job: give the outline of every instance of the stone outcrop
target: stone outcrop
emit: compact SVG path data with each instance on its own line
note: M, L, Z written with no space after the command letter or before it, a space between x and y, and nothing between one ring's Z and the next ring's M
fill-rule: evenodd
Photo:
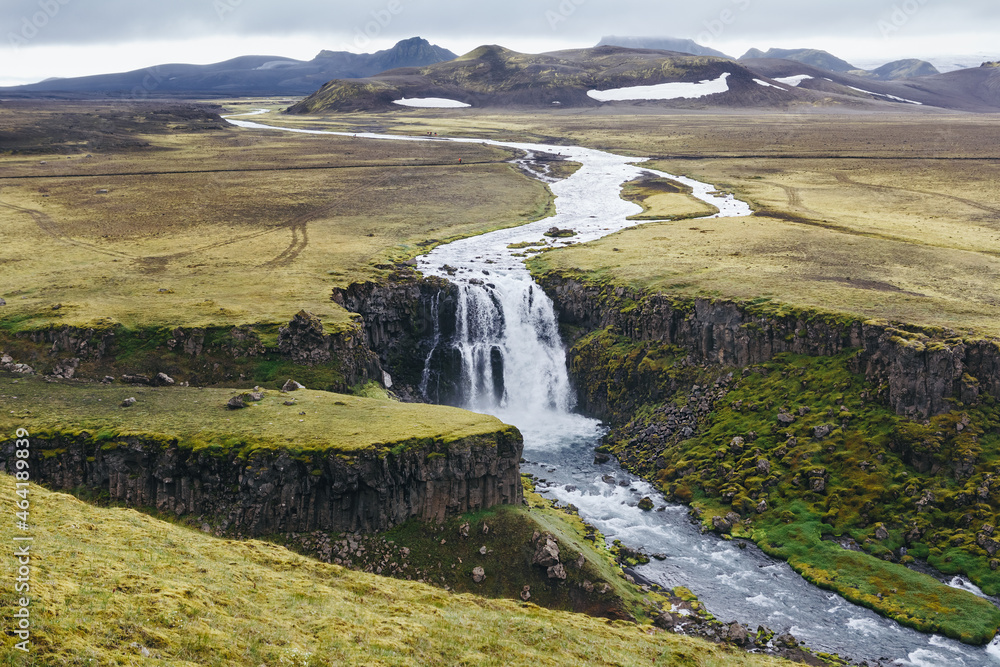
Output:
M950 398L971 404L983 393L1000 398L1000 341L985 339L968 340L947 332L803 312L769 313L730 301L701 299L680 300L665 294L645 292L623 287L594 285L549 273L539 282L554 301L562 323L590 331L609 327L635 341L655 341L683 347L693 362L742 367L763 362L782 352L827 357L856 347L859 351L852 368L883 389L885 400L898 414L913 417L927 417L951 410Z
M458 374L460 361L449 342L455 331L457 296L457 286L438 277L421 278L415 276L408 278L402 277L383 283L370 282L353 284L346 288L333 290L332 300L361 316L367 347L377 352L383 368L389 370L401 394L418 395L425 363L430 358L430 371L426 387L428 400L436 403L456 405L460 402L459 392L454 379Z
M251 537L281 532L334 531L382 531L413 517L440 522L447 517L500 504L521 503L522 490L518 464L523 444L516 431L506 429L443 446L425 445L399 452L370 450L349 456L339 452L292 454L286 451L252 453L244 458L235 452L227 454L194 451L137 436L110 443L95 443L85 436L52 440L32 439L31 479L55 489L89 488L108 492L110 500L177 514L203 516L220 530ZM0 444L0 470L13 470L15 442Z
M278 338L278 348L281 355L295 363L310 366L322 364L337 364L346 384L351 385L373 379L382 379L382 371L377 357L365 343L361 328L352 328L346 331L327 332L318 317L306 311L299 311L287 326L280 328Z

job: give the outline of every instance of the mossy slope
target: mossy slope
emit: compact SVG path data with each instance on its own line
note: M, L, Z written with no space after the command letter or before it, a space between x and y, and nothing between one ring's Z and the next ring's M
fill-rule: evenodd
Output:
M69 496L31 487L34 546L32 566L32 651L26 655L12 647L17 639L6 635L0 641L0 661L10 665L130 665L152 663L174 665L346 664L428 666L465 664L507 666L566 665L695 665L700 667L788 665L775 659L731 652L696 640L587 617L542 609L534 605L450 594L423 584L381 578L315 562L268 543L226 541L160 521L131 510L94 508ZM9 506L15 501L13 478L0 474L0 501ZM13 604L13 592L5 587L0 600L8 610ZM0 532L0 538L10 541L9 523Z

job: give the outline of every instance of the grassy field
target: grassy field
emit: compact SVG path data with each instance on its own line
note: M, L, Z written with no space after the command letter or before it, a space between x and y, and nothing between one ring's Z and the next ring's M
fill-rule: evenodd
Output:
M382 131L416 134L426 131L507 140L581 144L625 154L655 158L648 166L711 183L751 203L757 213L751 218L651 224L535 260L539 269L581 270L597 277L681 293L744 299L768 298L797 306L993 335L1000 334L995 312L1000 302L1000 192L997 188L1000 133L994 117L930 111L905 115L855 114L636 113L625 116L593 111L495 115L481 112L424 111L308 118L280 117L281 124L345 129L378 126ZM640 217L685 218L696 210L687 197L638 191L633 184L624 195L657 207Z
M21 426L37 437L88 433L98 442L139 434L157 440L176 440L180 448L226 453L233 450L245 453L261 450L352 452L361 449L388 449L433 441L444 446L460 440L515 430L492 417L445 406L432 406L306 390L283 394L273 390L266 391L262 400L240 410L229 410L225 405L239 390L180 387L158 388L46 382L31 377L13 378L0 372L0 401L6 408L0 416L0 433L12 433ZM129 408L120 407L123 400L132 396L137 402Z
M572 665L742 667L788 664L774 659L728 651L704 642L644 628L502 600L450 594L427 585L358 573L298 556L281 547L258 541L239 542L219 539L126 509L95 508L66 495L32 486L30 491L32 535L30 610L32 623L31 652L26 655L13 647L18 638L5 634L0 641L0 665L137 665L327 665L332 664L422 666L468 665L501 666ZM14 504L14 478L0 474L0 500L6 507ZM4 608L14 608L14 592L6 586L0 594ZM0 531L0 538L9 542L13 528L9 522Z
M304 307L333 325L347 314L329 299L331 287L383 276L389 268L439 241L533 220L549 212L551 195L546 188L505 163L511 153L483 146L427 142L394 143L335 137L282 134L240 129L216 122L206 128L164 130L164 123L155 118L134 125L114 126L115 137L139 141L147 146L88 144L83 138L73 153L63 143L39 154L36 137L24 129L20 145L10 139L0 161L0 294L7 302L0 316L22 328L64 324L81 325L103 320L135 328L150 326L204 326L286 321ZM55 105L36 110L41 125L93 115Z

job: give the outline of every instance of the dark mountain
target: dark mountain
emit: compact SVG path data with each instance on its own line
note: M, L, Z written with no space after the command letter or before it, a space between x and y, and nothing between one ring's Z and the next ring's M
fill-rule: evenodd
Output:
M689 39L683 39L668 37L642 37L606 36L601 39L597 46L606 46L611 45L634 49L648 49L669 51L688 54L726 58L732 57L709 47L703 46Z
M796 99L813 97L794 88L755 82L753 73L734 60L708 56L698 56L666 51L609 46L535 54L523 54L495 45L480 47L454 60L425 67L391 70L374 77L330 81L315 93L289 109L289 113L399 109L393 102L405 98L445 98L478 107L531 107L538 108L595 107L604 104L630 104L681 107L727 106L731 107L782 106ZM676 82L693 83L718 79L726 74L722 91L693 99L616 102L600 102L587 92Z
M834 96L842 100L848 98L890 102L901 109L918 107L922 105L973 112L1000 112L1000 68L985 67L964 69L935 75L888 81L883 81L851 74L837 73L795 61L779 59L753 59L742 62L752 71L762 77L780 81L787 78L796 77L798 90Z
M823 50L809 49L779 49L773 48L765 52L752 48L738 60L759 59L763 58L792 60L830 71L835 72L846 72L859 69L849 63Z
M416 37L398 42L393 48L370 54L324 51L308 62L275 56L244 56L208 65L166 64L128 72L69 78L52 79L34 84L0 89L0 93L7 97L72 96L150 97L173 96L302 95L311 93L324 83L334 78L354 78L371 76L387 69L424 66L453 59L456 55L421 38Z

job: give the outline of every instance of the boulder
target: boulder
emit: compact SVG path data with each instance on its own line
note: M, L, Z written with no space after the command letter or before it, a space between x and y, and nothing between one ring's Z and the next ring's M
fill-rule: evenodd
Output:
M247 394L240 394L230 398L226 405L227 408L231 410L242 409L247 407L247 404L245 400Z
M164 373L160 372L150 381L153 386L169 386L175 384L175 380L169 376Z
M650 511L654 508L654 504L652 500L648 497L643 497L638 504L639 509L646 511Z
M473 569L472 576L474 583L481 583L485 578L485 572L483 568L478 566Z
M465 538L469 537L470 526L470 522L465 522L460 526L458 530L460 537Z
M6 301L2 298L0 298L0 306L5 306L7 305Z
M281 389L281 391L286 392L296 391L301 389L305 389L305 387L296 381L289 379L284 384Z
M880 523L876 525L875 532L875 538L879 540L885 540L889 538L889 534L887 530L883 524Z
M728 639L733 643L742 646L746 644L748 640L748 634L746 628L737 622L733 622L728 628L727 631Z
M795 417L788 413L778 413L777 419L778 423L785 426L791 425L795 421Z
M559 563L559 550L558 545L554 539L547 534L544 538L539 540L533 559L533 564L539 565L545 567L550 567Z
M568 577L564 566L561 562L547 568L547 575L549 579L557 579L564 580Z
M523 601L527 601L531 598L530 587L529 585L525 585L521 591L520 596Z
M149 377L141 375L130 375L126 374L121 377L122 382L126 384L137 385L149 385L151 381Z
M130 397L123 400L121 404L120 403L121 407L130 407L138 401L134 397Z
M825 424L814 427L814 439L822 439L828 436L834 427L828 424Z

